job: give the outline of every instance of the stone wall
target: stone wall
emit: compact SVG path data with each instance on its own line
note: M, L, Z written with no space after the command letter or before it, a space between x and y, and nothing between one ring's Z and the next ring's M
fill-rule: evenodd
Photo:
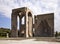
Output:
M35 28L34 26L35 30L34 36L41 37L39 36L44 37L50 37L54 36L54 13L50 13L48 14L44 14L35 16Z

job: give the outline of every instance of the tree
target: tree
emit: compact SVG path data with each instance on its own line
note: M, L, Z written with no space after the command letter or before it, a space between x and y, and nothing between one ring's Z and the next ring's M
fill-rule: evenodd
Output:
M58 32L56 30L55 37L59 36L58 35Z
M60 36L60 31L58 35Z
M0 28L0 37L6 37L7 33L10 34L10 29L6 28Z

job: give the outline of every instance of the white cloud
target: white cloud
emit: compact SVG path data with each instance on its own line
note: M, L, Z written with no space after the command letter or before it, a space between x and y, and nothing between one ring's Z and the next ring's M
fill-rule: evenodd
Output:
M45 13L47 13L54 12L55 14L55 30L59 29L58 30L59 32L60 30L59 26L60 28L60 22L59 24L60 20L59 17L60 19L60 14L59 16L60 12L60 5L59 7L60 1L58 0L0 0L0 12L4 13L2 14L9 18L11 18L11 12L13 8L25 7L23 6L30 8L28 9L32 9L31 10L34 15Z
M11 12L13 8L15 8L19 7L18 4L15 4L14 1L10 0L0 0L0 12L1 12L5 14L2 14L9 18L11 18Z
M38 14L42 13L53 12L57 4L56 2L58 1L54 0L49 0L51 1L47 0L0 0L1 4L0 2L0 8L3 8L1 9L0 10L3 12L4 9L6 11L3 13L6 13L5 15L9 17L11 12L11 11L13 8L24 7L24 6L30 8L32 10L33 14ZM8 13L9 15L7 15L7 11L8 11Z

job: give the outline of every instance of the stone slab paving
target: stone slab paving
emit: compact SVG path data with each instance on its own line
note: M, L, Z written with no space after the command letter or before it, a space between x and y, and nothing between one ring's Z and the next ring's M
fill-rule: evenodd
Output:
M35 39L26 39L24 40L0 40L0 44L60 44L60 42L54 42L42 41L35 41Z

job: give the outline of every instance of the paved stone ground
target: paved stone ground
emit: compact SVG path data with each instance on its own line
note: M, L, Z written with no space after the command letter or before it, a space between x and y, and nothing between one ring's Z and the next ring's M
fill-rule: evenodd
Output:
M42 41L35 41L35 39L26 39L24 40L0 40L0 44L60 44L60 42L54 42Z

